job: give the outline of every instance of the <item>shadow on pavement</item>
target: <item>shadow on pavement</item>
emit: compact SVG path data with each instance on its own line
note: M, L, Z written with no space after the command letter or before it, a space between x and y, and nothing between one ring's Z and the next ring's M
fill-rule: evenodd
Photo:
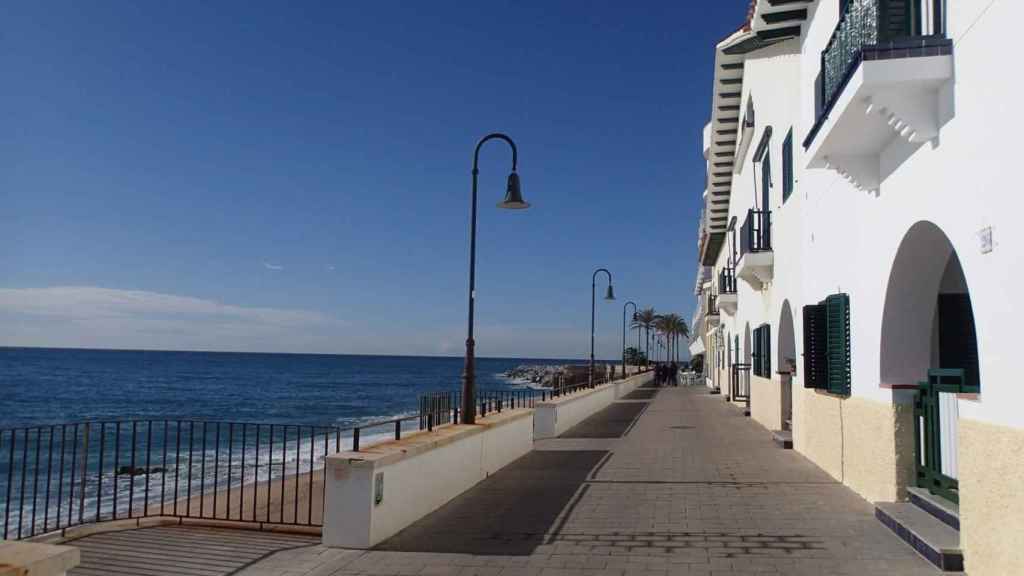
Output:
M630 429L632 425L640 416L649 404L644 402L638 402L624 403L614 403L563 433L559 438L620 438Z
M543 542L545 534L551 530L556 520L593 469L608 452L604 451L533 451L502 469L471 489L376 547L377 550L515 556L528 555Z
M640 387L622 397L623 400L652 400L658 393L660 389L657 388Z

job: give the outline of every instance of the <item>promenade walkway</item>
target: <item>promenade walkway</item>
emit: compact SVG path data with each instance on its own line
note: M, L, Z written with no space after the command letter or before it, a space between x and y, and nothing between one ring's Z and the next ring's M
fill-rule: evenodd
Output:
M929 575L940 574L873 517L873 507L795 452L775 447L765 430L702 388L671 388L650 392L644 389L587 420L559 438L536 442L534 451L371 551L331 549L318 545L277 552L239 572L246 576L316 576L360 574L605 575L750 575Z

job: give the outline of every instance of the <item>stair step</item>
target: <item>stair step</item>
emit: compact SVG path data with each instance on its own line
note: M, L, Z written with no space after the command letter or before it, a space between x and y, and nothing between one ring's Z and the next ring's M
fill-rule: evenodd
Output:
M960 546L960 533L912 503L875 503L875 514L878 519L931 563L943 571L963 572L963 555Z
M772 437L776 444L777 444L784 449L793 449L792 432L788 430L776 430L772 432Z
M925 488L911 487L908 491L910 502L927 512L949 526L958 531L960 531L959 505L944 498L933 494Z

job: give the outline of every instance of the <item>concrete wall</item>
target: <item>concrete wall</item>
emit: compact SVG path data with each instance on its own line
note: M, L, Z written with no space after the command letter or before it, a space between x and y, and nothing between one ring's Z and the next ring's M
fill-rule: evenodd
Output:
M398 441L375 445L363 451L328 456L323 543L329 546L363 549L371 547L433 511L532 449L533 435L533 411L523 409L492 414L473 425L458 425L439 428L430 433L417 434ZM379 474L383 479L383 499L378 503L375 498L375 480Z
M1024 459L1019 455L1024 443L1024 430L962 419L959 424L961 437L959 454L961 543L965 551L965 570L972 576L1024 574L1024 557L1020 545L1020 538L1024 533L1024 499L1021 495L1021 480L1024 476Z
M769 430L782 430L782 386L778 375L769 379L751 375L751 417L756 421Z
M80 549L70 546L59 546L37 543L0 540L0 574L15 576L63 576L80 563Z
M535 405L534 430L534 438L539 439L557 437L585 419L653 378L653 373L649 372L622 380L600 385L593 389L578 392Z
M895 501L903 498L907 487L913 476L913 445L912 408L906 404L885 403L854 397L846 398L808 389L794 388L794 447L839 481L847 485L869 501Z
M443 426L432 431L413 434L400 440L373 445L362 451L341 453L327 457L323 541L328 546L362 549L370 548L425 516L532 449L536 429L538 439L557 435L609 405L616 399L651 380L652 374L646 373L539 404L536 409L522 409L490 414L473 425ZM382 477L382 499L377 503L375 484L377 476Z

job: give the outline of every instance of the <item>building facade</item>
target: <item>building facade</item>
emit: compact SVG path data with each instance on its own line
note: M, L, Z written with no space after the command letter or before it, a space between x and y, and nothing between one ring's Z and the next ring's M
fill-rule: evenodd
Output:
M1007 0L754 0L743 26L716 45L711 120L703 132L708 175L700 226L698 283L699 340L709 386L837 479L879 506L879 517L892 527L902 509L882 505L928 494L953 513L966 570L973 574L1024 574L1024 552L1016 543L1024 533L1024 496L1016 488L1024 474L1024 392L1013 366L1017 329L1024 317L1011 292L1024 278L1024 233L1017 221L1024 209L1013 175L1016 150L1008 141L1024 127L1012 104L1023 83L1004 47L1024 15L1024 3Z

